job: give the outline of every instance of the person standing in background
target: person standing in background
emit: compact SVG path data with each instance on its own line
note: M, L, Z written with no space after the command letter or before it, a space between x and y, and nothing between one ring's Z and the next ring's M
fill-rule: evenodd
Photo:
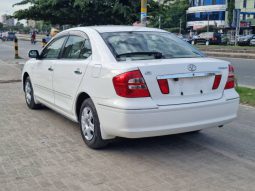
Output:
M42 47L46 46L46 45L51 39L51 37L49 33L47 33L47 34L42 40Z
M33 31L31 37L31 44L35 44L36 42L36 35L35 31Z
M54 28L52 28L50 33L51 37L53 37L60 31L58 29Z

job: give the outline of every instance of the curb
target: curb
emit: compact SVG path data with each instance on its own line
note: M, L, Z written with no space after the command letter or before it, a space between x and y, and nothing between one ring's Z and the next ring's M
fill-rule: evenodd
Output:
M240 84L239 83L237 87L244 87L252 89L255 89L255 86L246 85Z
M223 57L227 57L238 58L251 59L255 59L255 54L234 54L230 52L218 53L220 52L213 52L203 51L203 53L204 53L208 56Z
M13 83L21 82L21 80L19 79L15 80L0 80L0 84Z

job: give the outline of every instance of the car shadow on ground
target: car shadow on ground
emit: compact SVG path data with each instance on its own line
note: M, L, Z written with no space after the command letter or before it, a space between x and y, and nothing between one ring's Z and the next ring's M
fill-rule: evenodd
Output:
M204 136L202 132L198 132L194 133L192 132L188 132L190 133L185 133L169 135L155 137L137 138L133 139L123 138L119 138L119 137L112 141L110 143L107 149L108 150L116 150L125 149L127 150L136 148L139 149L155 148L158 147L178 148L182 147L183 148L189 146L191 143L184 139L186 137L194 138Z

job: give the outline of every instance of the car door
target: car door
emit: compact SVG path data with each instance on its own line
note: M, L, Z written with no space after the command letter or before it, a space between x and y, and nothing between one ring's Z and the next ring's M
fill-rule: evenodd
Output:
M70 114L72 111L72 107L76 97L76 94L82 79L86 71L87 66L90 62L92 53L90 43L88 36L84 33L79 31L73 31L69 33L69 36L65 44L61 55L61 59L53 65L54 68L53 87L55 94L55 105L59 108Z
M33 66L32 68L32 72L33 76L32 77L32 81L34 89L34 93L37 98L47 102L51 104L54 104L54 99L53 84L52 79L53 81L53 72L54 72L53 68L53 64L59 59L59 54L60 56L61 49L67 37L68 36L61 36L52 41L42 52L39 59L37 61Z

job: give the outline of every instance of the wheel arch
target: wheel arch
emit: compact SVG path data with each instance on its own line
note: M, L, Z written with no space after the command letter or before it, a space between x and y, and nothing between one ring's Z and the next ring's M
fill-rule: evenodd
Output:
M75 107L75 113L78 120L79 122L79 115L81 106L84 100L85 100L87 99L92 97L88 96L90 95L84 92L83 92L79 93L79 94L76 100Z
M29 78L29 75L26 71L23 75L22 79L23 85L23 92L25 89L25 82L27 78L28 76Z

